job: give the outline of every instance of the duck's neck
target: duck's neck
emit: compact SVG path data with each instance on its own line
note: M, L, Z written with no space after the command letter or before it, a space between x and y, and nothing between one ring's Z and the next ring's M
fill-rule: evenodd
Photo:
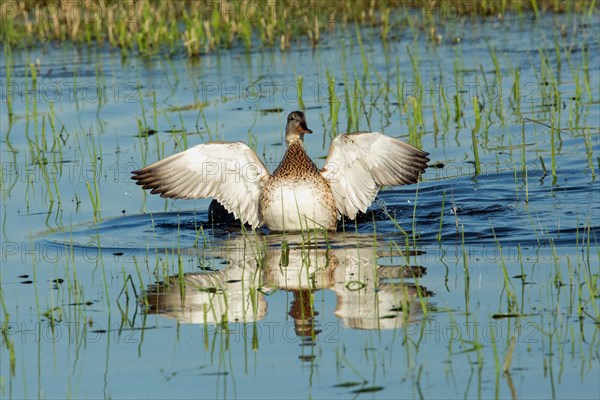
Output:
M285 137L286 144L288 148L293 144L297 142L299 142L303 147L303 137L297 134L286 134L286 139Z

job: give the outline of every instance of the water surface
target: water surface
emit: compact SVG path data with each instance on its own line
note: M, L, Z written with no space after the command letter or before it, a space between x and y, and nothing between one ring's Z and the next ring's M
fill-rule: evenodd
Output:
M598 180L600 39L597 28L572 16L547 15L537 22L514 19L445 25L442 44L433 44L423 32L406 30L382 44L376 29L361 29L364 46L355 45L355 30L336 29L315 50L298 41L290 51L233 49L204 55L191 62L185 55L123 58L116 48L54 44L12 52L1 60L2 88L2 261L3 337L0 389L3 398L44 397L131 397L348 398L565 397L598 398L600 185ZM328 235L282 236L263 231L248 233L235 226L208 221L208 200L166 200L144 193L130 178L130 172L173 153L210 140L241 140L252 145L272 171L283 154L286 113L303 107L313 134L305 139L309 154L321 164L334 134L351 130L378 130L430 151L431 165L418 185L383 190L368 214ZM475 95L482 113L481 127L475 127ZM563 24L572 27L564 38L557 33ZM7 95L15 119L7 118Z

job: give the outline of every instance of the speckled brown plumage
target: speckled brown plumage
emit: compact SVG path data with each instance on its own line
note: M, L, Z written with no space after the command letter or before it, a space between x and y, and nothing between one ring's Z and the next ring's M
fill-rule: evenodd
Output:
M275 178L279 176L288 179L301 179L310 176L321 176L320 172L315 164L306 153L303 143L299 140L294 140L288 147L281 162L273 173L272 177Z

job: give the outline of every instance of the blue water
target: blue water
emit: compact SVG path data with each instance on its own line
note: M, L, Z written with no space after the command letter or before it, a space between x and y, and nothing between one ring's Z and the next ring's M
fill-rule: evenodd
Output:
M12 49L11 83L2 84L2 249L1 290L3 301L0 395L4 398L41 397L90 397L389 398L521 397L598 398L598 361L600 190L599 29L572 16L546 16L538 21L472 21L444 24L442 44L434 46L423 32L400 32L383 45L376 30L362 29L366 68L353 29L335 28L314 51L301 40L290 51L234 49L207 54L192 62L184 55L122 58L117 48L52 44L30 49ZM283 131L287 113L299 108L298 78L301 74L307 124L315 133L305 140L309 154L321 164L334 132L345 132L350 124L346 91L360 90L358 129L375 130L409 141L430 153L431 165L418 185L383 190L368 214L325 237L279 236L264 230L248 235L234 225L208 222L208 200L173 201L146 194L130 180L130 172L187 147L211 140L249 141L269 168L274 169L284 152ZM551 128L522 118L548 123L555 101L542 74L540 51L557 81L561 131L554 133L556 177L551 176ZM424 95L423 123L417 143L408 134L414 115L410 100L419 86L407 53L416 58ZM484 118L477 137L479 174L473 151L473 95L481 100ZM456 121L452 96L447 124L441 94L461 96L462 114ZM560 63L553 42L561 23L573 28L560 42ZM331 100L341 101L337 128L330 123ZM514 104L515 71L520 70L520 106ZM498 78L487 45L495 50L501 74ZM578 94L575 82L586 79L590 89ZM31 89L31 63L37 70L37 88ZM7 57L1 58L0 73L5 83ZM328 92L328 74L334 78L335 97ZM11 98L14 121L8 121L7 96ZM510 354L508 375L501 368Z

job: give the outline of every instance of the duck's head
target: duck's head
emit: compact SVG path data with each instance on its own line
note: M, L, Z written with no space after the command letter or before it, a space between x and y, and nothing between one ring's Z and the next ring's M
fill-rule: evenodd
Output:
M305 117L303 112L299 111L293 111L288 115L286 127L286 142L288 145L297 140L303 141L304 137L304 134L308 134L312 133L312 130L308 129Z

